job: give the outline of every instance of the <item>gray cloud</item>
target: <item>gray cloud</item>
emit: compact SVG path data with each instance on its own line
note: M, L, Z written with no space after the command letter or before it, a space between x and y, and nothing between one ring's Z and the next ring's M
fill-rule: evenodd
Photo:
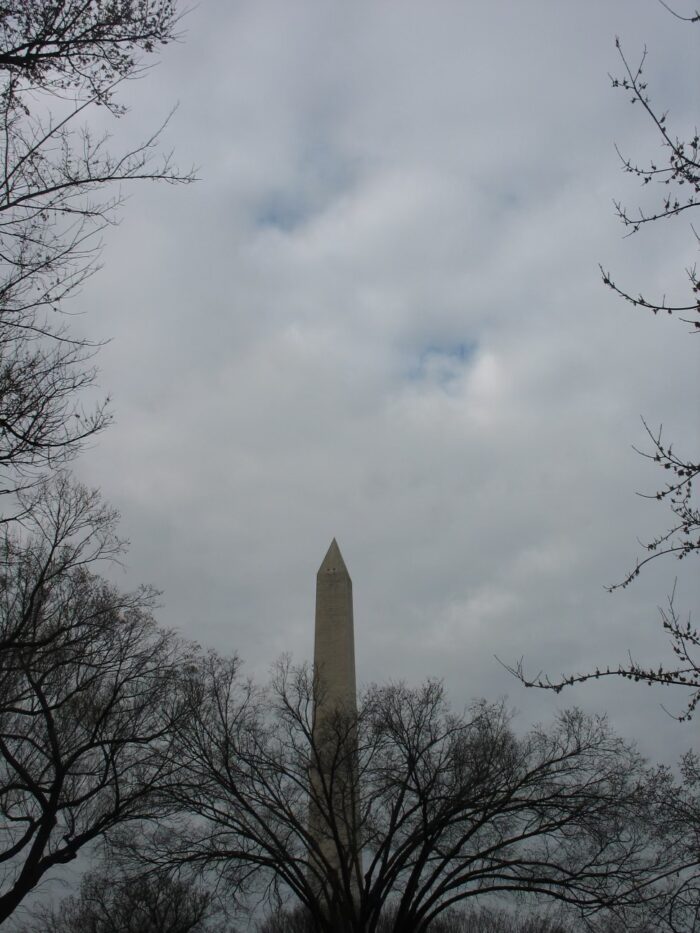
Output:
M185 44L169 49L161 66L130 90L133 112L119 131L139 135L177 98L181 103L167 134L182 161L198 163L203 181L187 190L146 189L135 192L107 243L104 269L80 297L87 329L115 338L101 356L103 386L114 394L117 424L83 460L80 471L120 507L132 545L124 586L148 579L164 589L163 621L215 648L239 651L259 673L282 651L310 656L314 575L332 536L337 536L354 580L360 679L444 676L459 703L474 695L508 693L527 719L571 703L611 709L614 720L657 756L676 754L691 738L660 709L683 699L610 681L554 696L526 692L496 664L494 654L555 673L635 656L654 659L665 647L655 616L678 568L656 568L625 593L611 596L602 591L634 562L635 540L663 526L665 512L635 498L634 490L655 488L656 474L630 450L644 441L639 414L697 443L697 361L683 326L648 319L615 301L599 282L598 260L638 288L682 288L683 266L693 261L691 232L683 222L624 241L612 213L613 196L635 203L640 193L620 171L613 143L638 154L655 151L650 129L606 78L617 67L613 39L620 32L631 55L650 45L649 81L670 98L680 126L693 126L693 49L686 31L653 2L592 3L575 9L549 3L319 4L310 1L293 5L209 2L188 14ZM697 577L678 583L684 605L697 605Z

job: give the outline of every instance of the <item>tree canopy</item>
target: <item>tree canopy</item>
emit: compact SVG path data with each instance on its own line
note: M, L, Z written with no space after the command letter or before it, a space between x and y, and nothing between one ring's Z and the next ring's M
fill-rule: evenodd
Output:
M519 738L503 705L482 701L461 714L450 709L443 687L434 681L415 689L399 684L369 688L360 699L357 716L340 713L324 722L323 736L314 727L315 683L310 671L281 662L271 683L264 690L241 678L237 663L210 654L193 670L188 684L189 715L182 720L173 749L181 767L167 793L185 820L176 832L153 839L145 859L212 874L241 897L256 895L271 904L291 894L311 914L317 931L347 930L373 932L391 907L394 930L422 932L447 909L473 897L518 893L556 900L584 914L613 906L621 910L662 903L668 874L685 866L689 854L679 855L678 838L656 832L669 775L647 770L635 750L613 734L605 721L576 711L561 715L550 728L537 727Z

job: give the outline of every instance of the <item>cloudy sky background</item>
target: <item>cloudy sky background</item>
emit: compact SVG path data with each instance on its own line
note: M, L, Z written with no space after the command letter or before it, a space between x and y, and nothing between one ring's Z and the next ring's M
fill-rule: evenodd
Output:
M241 2L206 0L183 19L183 43L167 47L159 67L125 91L133 111L114 128L114 148L148 133L174 103L180 103L164 139L183 167L196 164L201 181L187 188L132 187L121 225L107 234L103 268L73 305L87 334L113 340L100 356L101 386L113 397L116 423L79 462L77 471L120 509L131 550L118 580L125 588L149 581L164 591L161 620L209 647L242 654L249 672L262 676L283 650L302 661L312 654L315 572L335 535L353 578L359 680L444 678L458 706L477 696L510 696L522 727L575 702L594 712L608 709L616 726L654 757L672 759L695 740L696 724L679 726L661 709L683 710L683 696L611 679L555 694L524 690L493 657L554 674L625 660L628 648L640 662L670 658L657 614L679 570L678 606L698 606L697 566L657 562L630 589L611 595L603 591L633 564L642 539L666 527L667 511L634 495L656 489L660 475L631 450L645 441L640 414L692 454L698 450L698 349L685 324L656 320L618 301L600 282L599 261L632 289L686 298L685 268L696 258L687 218L627 238L612 209L613 197L635 206L650 194L622 172L613 144L636 158L659 157L656 137L640 109L610 87L609 72L619 72L614 35L634 62L647 43L649 89L681 136L697 125L698 36L652 0L564 2Z

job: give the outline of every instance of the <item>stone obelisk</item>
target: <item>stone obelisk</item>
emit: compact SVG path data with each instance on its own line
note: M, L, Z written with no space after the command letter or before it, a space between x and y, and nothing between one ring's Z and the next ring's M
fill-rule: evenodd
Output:
M330 910L339 885L357 895L360 869L360 846L357 822L357 775L356 692L352 582L336 541L334 538L317 573L314 661L314 705L313 740L315 761L310 772L310 831L321 857L310 855L317 866L328 896Z
M334 537L317 574L315 624L314 669L318 691L315 713L316 721L340 708L354 712L356 708L356 690L352 582L337 543Z

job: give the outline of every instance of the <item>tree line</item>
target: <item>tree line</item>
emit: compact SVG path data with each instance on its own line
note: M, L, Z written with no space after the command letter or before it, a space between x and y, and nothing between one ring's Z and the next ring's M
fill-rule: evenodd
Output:
M371 686L359 698L357 716L330 715L321 735L312 722L319 689L311 670L281 661L270 683L260 687L244 677L238 660L196 650L156 628L141 602L122 598L74 564L50 583L39 613L24 615L3 657L4 694L0 711L2 919L6 921L46 874L98 840L108 842L115 864L132 873L123 886L130 899L155 895L166 886L165 902L174 908L179 892L190 909L209 910L214 899L235 908L296 902L313 931L435 931L446 913L464 903L507 898L558 904L591 928L602 919L671 930L693 930L698 903L696 874L700 802L693 768L684 783L665 768L652 768L601 719L573 710L519 736L504 704L481 701L463 711L452 710L441 684ZM104 898L113 913L116 870L89 884L58 919ZM338 804L337 781L354 806L351 824ZM352 735L353 768L347 767L348 735ZM322 782L308 779L323 759ZM12 601L23 607L22 593L12 593Z

